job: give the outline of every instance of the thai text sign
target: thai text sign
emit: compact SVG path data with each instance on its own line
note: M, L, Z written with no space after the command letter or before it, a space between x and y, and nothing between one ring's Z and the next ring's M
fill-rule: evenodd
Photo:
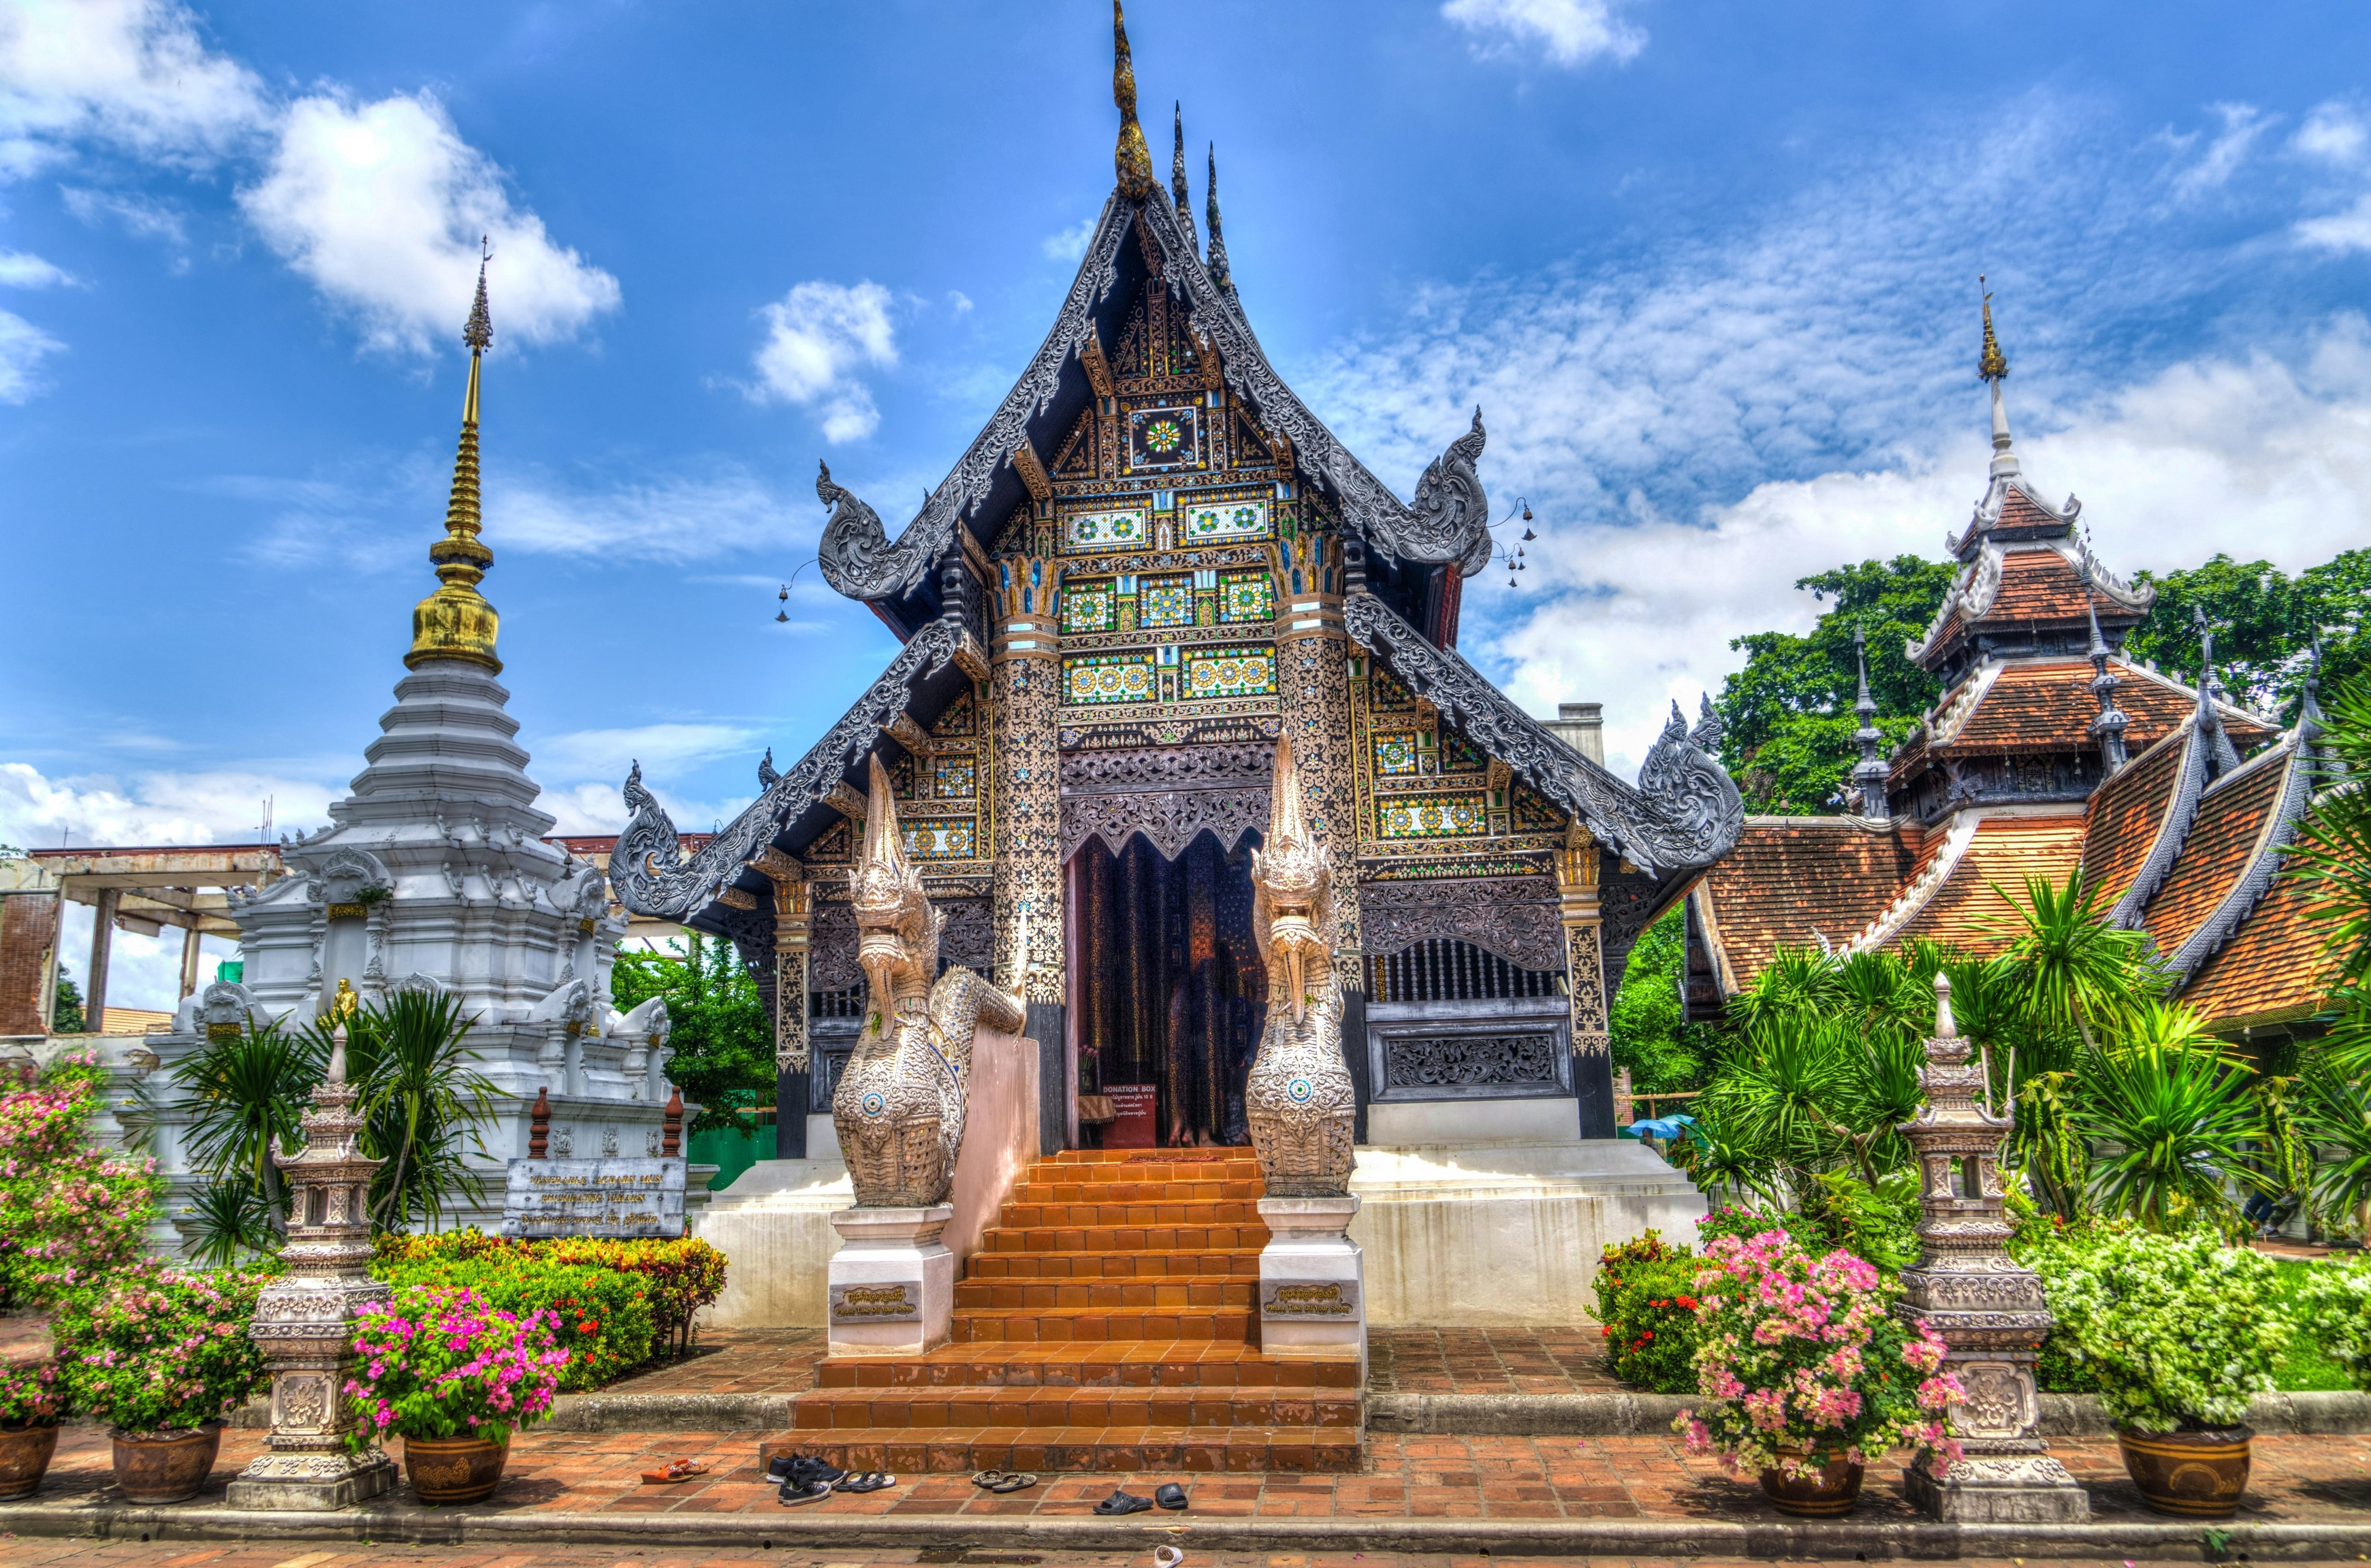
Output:
M835 1285L829 1287L830 1322L835 1326L885 1322L915 1322L919 1320L923 1286L919 1279L905 1281L880 1281Z
M684 1231L688 1164L684 1158L510 1160L502 1233L510 1237L680 1238Z
M1359 1286L1355 1281L1342 1280L1317 1281L1262 1280L1259 1304L1264 1320L1353 1320L1359 1317Z

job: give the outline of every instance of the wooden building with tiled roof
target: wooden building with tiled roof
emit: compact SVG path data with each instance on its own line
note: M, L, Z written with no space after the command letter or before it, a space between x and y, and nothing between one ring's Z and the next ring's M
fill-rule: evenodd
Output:
M2207 630L2203 690L2122 657L2124 637L2150 610L2154 590L2125 584L2099 567L2076 528L2077 501L2053 506L2029 482L2013 445L1999 387L2005 372L1986 307L1984 376L1991 384L1994 452L1989 484L1966 529L1948 542L1961 566L1925 636L1907 644L1906 655L1945 682L1946 691L1892 757L1882 760L1864 671L1850 817L1748 817L1736 849L1698 881L1688 900L1687 1013L1715 1019L1783 945L1867 951L1926 940L1980 953L2003 945L2007 890L2021 894L2029 873L2062 885L2077 867L2103 890L2116 923L2147 932L2180 996L2223 1032L2302 1026L2321 1009L2335 971L2304 917L2305 895L2276 874L2321 773L2311 686L2294 731L2229 702L2215 682Z

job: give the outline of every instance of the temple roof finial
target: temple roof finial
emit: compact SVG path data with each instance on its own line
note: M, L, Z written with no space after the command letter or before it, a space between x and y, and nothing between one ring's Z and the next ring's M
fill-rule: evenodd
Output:
M1978 375L1990 386L1994 451L1991 472L1995 479L2021 474L2021 466L2014 451L2000 386L2009 369L1995 333L1990 309L1990 293L1984 291L1982 306L1984 339ZM1980 273L1980 289L1986 279Z
M462 338L470 352L462 424L449 498L445 535L428 552L441 585L414 608L414 638L404 662L411 669L429 660L454 659L479 663L499 674L503 664L496 654L499 617L475 587L492 565L492 552L479 538L482 525L480 488L479 425L481 359L492 338L485 275L492 250L481 237L481 268L474 302Z
M1891 816L1886 790L1890 770L1879 754L1883 733L1875 723L1878 709L1869 688L1867 667L1865 628L1856 622L1853 638L1857 670L1858 686L1855 710L1858 722L1854 737L1861 755L1851 774L1862 817L1880 822Z
M1156 190L1149 151L1138 116L1136 86L1121 0L1114 0L1115 63L1113 81L1114 98L1122 117L1115 155L1118 188L1132 200L1142 202Z
M1996 339L1990 310L1991 293L1984 291L1982 294L1983 341L1979 365L1979 377L1988 382L1996 382L2007 375L2009 368ZM1980 291L1986 281L1985 276L1980 273Z
M2128 721L2117 706L2114 695L2122 681L2109 667L2111 651L2104 640L2097 616L2092 573L2087 557L2076 568L2077 579L2085 592L2089 638L2086 655L2096 672L2088 686L2094 693L2099 711L2088 728L2099 745L2103 776L2111 778L2124 767L2128 759L2125 734Z
M1222 232L1216 179L1215 142L1209 144L1207 180L1206 213L1209 234L1207 269L1213 282L1232 298L1234 294Z
M1174 103L1173 113L1174 144L1171 184L1176 216L1190 243L1195 237L1195 224L1190 208L1190 196L1182 129L1182 103Z

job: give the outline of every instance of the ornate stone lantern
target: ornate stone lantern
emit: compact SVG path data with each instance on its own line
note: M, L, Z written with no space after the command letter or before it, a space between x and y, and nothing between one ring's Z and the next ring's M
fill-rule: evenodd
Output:
M227 1501L232 1507L318 1511L350 1506L392 1489L398 1474L392 1462L376 1447L357 1455L346 1443L353 1421L341 1387L353 1360L350 1345L357 1311L389 1296L388 1287L366 1272L372 1254L366 1205L370 1178L383 1161L362 1155L357 1141L364 1119L353 1110L357 1091L346 1082L345 1028L336 1028L328 1071L301 1122L306 1144L295 1156L273 1155L293 1190L287 1241L280 1254L289 1273L262 1292L249 1332L264 1352L272 1375L272 1429L267 1449L230 1485Z
M1942 1520L1979 1522L2053 1522L2088 1519L2088 1497L2038 1436L2037 1354L2053 1322L2038 1276L2012 1259L1997 1150L2014 1126L2014 1113L1992 1115L1988 1071L1958 1033L1950 1008L1949 977L1937 974L1937 1019L1920 1076L1927 1104L1900 1129L1912 1145L1921 1177L1920 1262L1903 1274L1903 1317L1926 1320L1949 1347L1945 1369L1960 1378L1968 1396L1952 1419L1966 1458L1938 1479L1922 1462L1905 1474L1912 1500Z

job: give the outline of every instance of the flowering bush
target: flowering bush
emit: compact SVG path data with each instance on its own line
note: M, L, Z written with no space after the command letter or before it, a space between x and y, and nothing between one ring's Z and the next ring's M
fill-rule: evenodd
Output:
M64 1412L65 1401L57 1362L52 1360L23 1366L0 1363L0 1430L55 1425Z
M122 1269L103 1289L66 1298L52 1325L72 1405L133 1435L188 1430L220 1418L226 1408L244 1401L267 1380L263 1357L247 1331L268 1274L258 1272L193 1273L145 1260Z
M374 1272L392 1285L466 1288L475 1293L488 1309L525 1320L541 1314L555 1347L568 1353L560 1376L560 1388L573 1392L599 1387L649 1358L654 1332L648 1287L638 1275L557 1262L537 1255L494 1250L468 1258L378 1263Z
M698 1309L715 1301L726 1283L726 1256L706 1241L696 1239L621 1239L578 1238L535 1240L510 1239L472 1229L380 1237L377 1254L384 1264L469 1261L507 1263L528 1259L590 1267L637 1276L644 1286L655 1335L663 1342L683 1335Z
M65 1292L83 1289L141 1255L143 1233L156 1213L153 1163L98 1153L83 1147L88 1123L99 1104L106 1075L86 1052L60 1059L38 1087L0 1094L0 1307L47 1306Z
M2304 1270L2296 1292L2302 1307L2300 1328L2304 1328L2322 1355L2342 1366L2357 1389L2371 1389L2371 1258L2360 1253L2349 1258L2313 1264Z
M1832 1456L1860 1464L1902 1446L1930 1451L1938 1471L1960 1460L1960 1445L1949 1435L1948 1411L1965 1398L1956 1378L1940 1371L1948 1346L1923 1323L1906 1324L1889 1310L1901 1289L1859 1258L1837 1250L1815 1259L1780 1230L1744 1239L1723 1236L1709 1245L1698 1281L1698 1390L1714 1404L1683 1412L1674 1424L1691 1452L1715 1451L1734 1474L1784 1468L1791 1475L1819 1470Z
M1785 1212L1763 1212L1741 1205L1729 1205L1712 1212L1697 1223L1699 1241L1707 1248L1716 1240L1725 1238L1747 1239L1775 1231L1789 1235L1807 1224L1799 1215Z
M1609 1367L1618 1378L1657 1392L1682 1392L1694 1386L1693 1358L1697 1346L1695 1278L1702 1264L1687 1249L1664 1243L1653 1229L1639 1239L1604 1250L1594 1282L1598 1315L1607 1344Z
M2294 1328L2277 1305L2277 1266L2251 1249L2226 1247L2210 1231L2171 1236L2104 1226L2071 1229L2032 1250L2030 1264L2040 1274L2067 1355L2094 1378L2103 1409L2117 1424L2139 1432L2211 1429L2242 1423L2251 1394L2273 1390L2273 1369Z
M549 1412L570 1355L553 1341L551 1313L538 1310L523 1317L493 1308L482 1294L466 1287L422 1286L399 1289L391 1300L361 1313L353 1343L362 1365L343 1387L360 1424L349 1440L360 1450L390 1435L412 1438L477 1437L505 1443L514 1429Z

